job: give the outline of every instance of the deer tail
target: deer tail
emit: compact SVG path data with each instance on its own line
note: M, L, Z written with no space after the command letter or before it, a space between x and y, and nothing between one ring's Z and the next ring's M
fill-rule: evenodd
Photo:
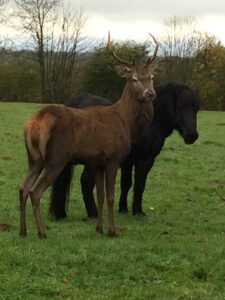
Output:
M47 113L42 116L41 116L40 112L39 112L29 119L25 126L24 131L25 141L27 149L28 152L33 161L44 160L45 160L47 149L47 144L50 137L50 135L51 131L54 126L55 122L55 116L49 113Z

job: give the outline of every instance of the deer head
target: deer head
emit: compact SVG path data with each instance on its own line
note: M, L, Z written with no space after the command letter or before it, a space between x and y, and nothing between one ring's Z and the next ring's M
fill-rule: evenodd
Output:
M136 66L135 61L131 62L125 60L117 56L113 48L112 42L110 38L110 32L108 35L108 47L111 52L113 56L120 64L114 67L119 76L126 78L129 86L132 92L136 98L140 101L145 102L153 101L156 95L153 85L153 73L150 66L153 61L155 60L159 46L154 36L149 33L149 34L153 39L156 45L153 53L148 59L146 63L142 66Z

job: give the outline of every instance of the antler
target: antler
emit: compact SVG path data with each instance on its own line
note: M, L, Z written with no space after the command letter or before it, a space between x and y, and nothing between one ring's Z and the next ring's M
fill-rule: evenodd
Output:
M156 57L159 45L155 37L150 33L149 34L153 39L156 45L155 49L153 53L154 54L150 56L147 61L146 64L147 67L153 62Z
M127 66L127 67L131 67L135 65L134 64L130 62L118 57L115 52L113 48L113 46L110 36L110 30L108 33L108 42L107 46L108 48L111 52L114 58L120 63Z

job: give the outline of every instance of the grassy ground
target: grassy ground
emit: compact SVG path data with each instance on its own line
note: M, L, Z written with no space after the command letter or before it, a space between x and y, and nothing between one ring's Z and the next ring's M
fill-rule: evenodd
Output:
M0 223L7 223L13 225L9 231L0 232L0 299L118 299L225 299L225 129L225 112L201 112L198 117L200 138L193 146L186 146L177 134L173 134L168 140L151 173L144 196L144 207L147 217L133 217L130 213L124 216L116 213L116 225L128 228L116 238L110 240L106 235L100 236L95 233L95 221L80 221L86 215L82 201L79 180L80 167L76 171L69 212L69 217L66 221L58 222L49 219L47 212L48 206L48 191L44 196L42 203L43 219L48 228L48 239L43 241L38 240L30 202L28 202L28 236L25 240L19 237L18 187L25 175L27 166L22 130L25 120L41 105L13 104L0 103ZM119 177L116 188L118 200L119 189ZM115 210L119 205L116 201Z

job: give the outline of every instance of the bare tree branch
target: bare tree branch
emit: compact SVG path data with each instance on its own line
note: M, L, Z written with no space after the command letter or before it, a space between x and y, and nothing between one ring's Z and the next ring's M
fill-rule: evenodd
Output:
M57 101L62 101L70 91L72 80L78 57L78 49L82 44L83 40L82 35L82 28L84 27L85 19L84 15L82 10L76 11L78 10L73 11L69 8L67 8L62 11L62 15L58 19L57 21L60 25L57 32L52 31L51 36L48 42L48 47L45 52L46 54L46 69L48 82L47 82L49 91L51 92L51 98Z
M164 20L163 24L164 24L166 31L166 36L162 39L161 48L162 53L163 57L167 59L167 65L165 75L167 77L167 81L173 80L178 82L187 83L191 76L190 75L192 71L193 65L193 57L201 45L202 35L197 29L197 24L194 18L189 16L180 17L175 15L174 17Z
M64 96L69 91L76 62L78 44L82 43L81 32L85 22L85 18L83 14L82 10L77 11L70 7L66 9L62 5L62 0L15 0L16 8L14 14L20 21L21 29L29 35L33 42L34 48L37 54L37 58L40 68L42 96L42 101L62 101Z
M44 51L46 39L46 33L49 27L55 19L56 11L60 4L60 0L15 0L16 8L14 14L20 20L21 28L22 29L29 34L33 41L36 48L38 61L40 66L41 82L41 92L43 101L47 101L48 97L46 85L46 76L45 55Z

